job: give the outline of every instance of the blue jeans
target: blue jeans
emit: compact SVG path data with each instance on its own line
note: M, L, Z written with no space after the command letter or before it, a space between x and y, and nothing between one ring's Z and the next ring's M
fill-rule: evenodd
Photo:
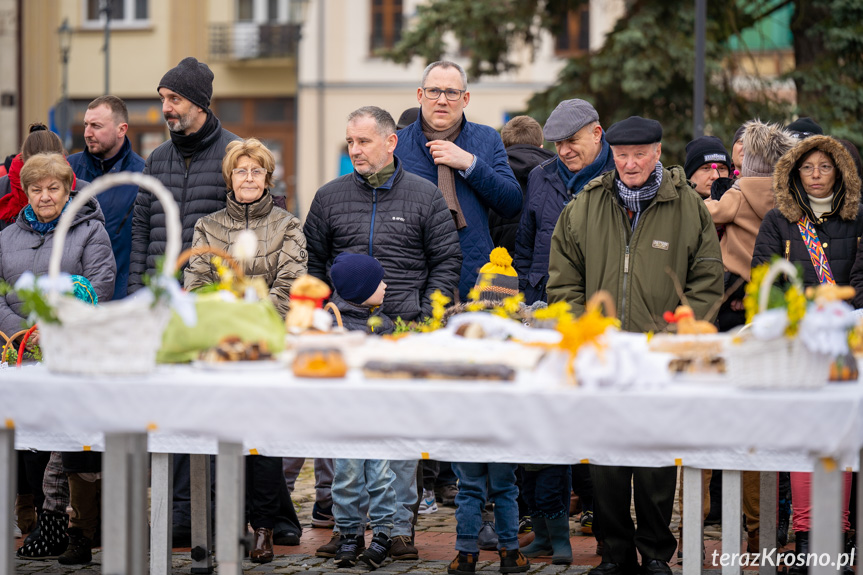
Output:
M519 519L517 502L518 490L516 486L516 464L502 463L453 463L452 467L459 481L459 491L455 498L457 527L456 550L468 553L478 553L477 537L482 525L482 512L487 499L494 499L495 528L498 535L498 549L519 549L517 536Z
M390 460L389 465L395 476L393 483L395 491L396 508L392 536L411 536L414 516L414 507L417 503L418 497L416 482L416 476L418 464L418 460Z
M538 470L525 470L523 487L524 495L532 516L553 519L560 517L569 512L571 485L571 467L567 465L554 465Z
M368 511L373 534L382 533L391 536L396 508L396 497L393 485L394 475L386 460L334 459L334 478L332 486L333 511L337 530L343 535L355 536L363 534L365 519L361 510L363 497L363 493L367 491L369 500Z

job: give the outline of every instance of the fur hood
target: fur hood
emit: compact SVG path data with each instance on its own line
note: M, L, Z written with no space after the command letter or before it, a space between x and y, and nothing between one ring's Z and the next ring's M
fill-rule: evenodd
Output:
M742 138L744 154L743 163L739 167L742 177L770 177L779 159L797 143L796 139L789 134L778 124L765 123L757 119L748 121L744 125L744 134Z
M827 154L832 158L837 170L837 181L841 181L844 188L844 196L841 200L841 206L837 206L839 218L849 221L855 220L858 214L861 192L861 181L851 155L840 142L829 136L816 135L803 140L782 156L776 165L773 182L775 206L789 222L796 222L803 216L804 211L791 188L793 177L800 159L812 150L817 149Z

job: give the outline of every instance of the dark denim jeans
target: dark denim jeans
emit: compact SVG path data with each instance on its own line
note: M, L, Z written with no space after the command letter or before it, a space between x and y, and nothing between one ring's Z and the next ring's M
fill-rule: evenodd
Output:
M482 512L487 500L491 498L494 502L495 528L498 533L498 549L519 549L517 536L519 519L517 501L518 491L515 474L517 465L506 463L453 463L452 467L459 481L459 491L455 498L457 527L456 550L469 553L478 553L477 537L482 525Z
M564 515L568 516L571 487L571 467L567 465L554 465L538 470L524 470L524 495L533 516L549 518L556 518Z

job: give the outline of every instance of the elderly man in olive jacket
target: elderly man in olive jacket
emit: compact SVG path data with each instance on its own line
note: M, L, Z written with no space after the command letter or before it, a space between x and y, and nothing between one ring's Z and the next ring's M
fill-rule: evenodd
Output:
M614 159L615 169L591 181L562 212L551 241L548 293L549 304L566 300L577 314L582 314L586 300L598 290L607 290L614 299L623 330L631 331L665 330L662 314L685 302L691 306L697 318L713 321L723 289L723 270L717 234L708 211L679 166L667 168L660 164L662 127L658 122L633 116L612 126L606 134ZM671 574L668 564L676 548L676 540L669 527L675 491L676 467L642 468L593 465L591 470L595 488L595 514L602 527L604 550L601 564L594 570L598 575L628 575L637 571L636 547L641 556L643 574ZM637 530L630 517L630 492L634 485ZM683 289L679 293L670 274L675 274Z

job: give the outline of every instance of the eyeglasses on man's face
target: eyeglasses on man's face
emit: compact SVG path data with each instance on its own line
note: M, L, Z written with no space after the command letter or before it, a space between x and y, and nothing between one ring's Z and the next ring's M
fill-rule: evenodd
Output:
M801 166L800 171L803 175L810 176L817 169L821 175L826 175L830 174L834 170L834 166L830 164L825 163L817 165L807 164Z
M444 94L446 99L450 101L458 101L467 90L451 89L453 88L446 89L442 89L434 87L429 87L427 88L423 88L424 95L427 99L436 101L440 98L441 94Z
M259 178L264 177L267 173L267 171L263 169L257 168L250 170L244 168L232 169L233 175L240 177L243 179L247 178L250 173L254 178Z

